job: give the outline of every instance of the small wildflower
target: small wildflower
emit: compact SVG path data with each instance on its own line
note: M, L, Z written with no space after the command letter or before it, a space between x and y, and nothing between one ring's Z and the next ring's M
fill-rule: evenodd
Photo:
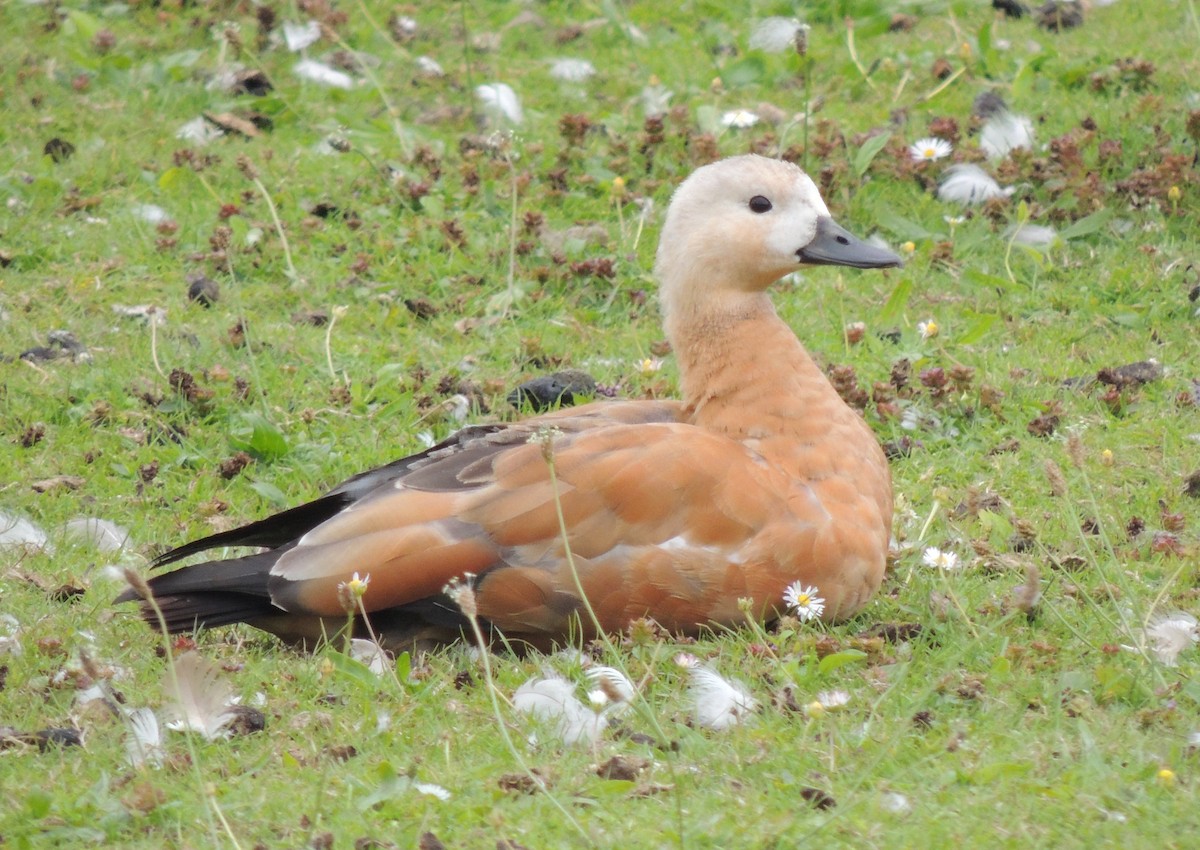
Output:
M1176 666L1179 653L1200 641L1200 637L1197 633L1197 618L1184 612L1175 612L1155 619L1144 631L1144 636L1152 653L1162 663L1167 666Z
M1114 465L1114 454L1111 449L1106 448L1101 451L1101 462L1103 466L1110 467Z
M823 612L825 607L824 599L817 596L818 588L814 586L804 586L801 581L796 581L786 588L784 594L784 601L789 608L793 609L800 620L805 621L819 618Z
M753 112L743 109L739 109L725 112L721 118L721 122L723 126L736 129L745 129L753 126L759 122L759 117Z
M1168 189L1167 196L1168 200L1173 203L1177 203L1181 200L1182 192L1178 185L1173 185Z
M840 689L835 690L821 691L817 693L816 700L825 710L835 710L844 707L849 703L850 697L848 692Z
M659 371L662 367L663 363L662 359L644 358L637 363L639 371L643 377L648 377Z
M952 228L965 222L966 220L965 216L943 216L945 222Z
M909 147L909 152L911 157L915 162L935 161L949 156L953 150L951 143L943 139L935 137L929 137L918 141Z
M473 620L477 615L477 602L473 585L474 573L465 573L461 578L455 576L441 591L452 600L459 608L465 616Z
M907 254L911 254L915 252L915 243L911 240L905 242L901 244L901 250Z
M614 195L621 196L625 193L626 182L624 178L619 176L615 176L612 181L612 192Z
M944 570L951 571L959 568L960 564L958 555L951 551L943 551L936 547L929 547L924 550L922 558L923 565Z
M818 701L814 700L805 706L804 712L809 718L818 719L826 713L826 708Z
M926 321L919 322L917 327L918 331L923 339L929 339L937 337L940 331L939 326L935 320L931 318Z
M691 669L700 665L700 659L692 653L684 652L679 652L673 658L674 663L679 667L683 669Z
M339 583L337 587L338 598L344 609L349 613L357 609L359 601L365 596L370 580L370 574L360 578L359 574L356 570L349 581Z
M1159 783L1165 786L1173 786L1177 780L1177 776L1175 772L1168 768L1162 768L1156 773L1156 778Z

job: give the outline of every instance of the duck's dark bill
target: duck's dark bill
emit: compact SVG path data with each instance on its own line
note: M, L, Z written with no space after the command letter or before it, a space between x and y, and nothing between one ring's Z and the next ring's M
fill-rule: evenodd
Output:
M838 265L859 268L874 268L901 267L903 263L899 256L888 250L871 245L854 236L828 217L818 218L816 235L808 245L797 252L800 262L817 265Z

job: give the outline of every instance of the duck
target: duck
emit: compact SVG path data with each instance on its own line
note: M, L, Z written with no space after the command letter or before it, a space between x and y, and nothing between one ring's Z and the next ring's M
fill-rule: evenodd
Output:
M625 630L636 621L651 620L672 634L699 635L777 619L786 613L788 589L802 587L824 601L823 620L836 623L853 616L869 602L884 576L893 505L890 471L879 443L864 418L845 404L811 355L774 308L768 286L810 264L879 270L903 265L897 255L854 236L835 222L812 179L794 163L746 154L701 166L676 187L665 216L654 266L664 330L678 363L680 399L672 400L600 400L507 423L471 424L430 448L352 477L309 503L173 548L151 563L157 569L214 549L249 546L257 551L190 564L134 583L117 601L140 601L143 619L176 634L242 622L310 650L350 628L396 651L425 649L461 640L477 623L489 641L542 650Z

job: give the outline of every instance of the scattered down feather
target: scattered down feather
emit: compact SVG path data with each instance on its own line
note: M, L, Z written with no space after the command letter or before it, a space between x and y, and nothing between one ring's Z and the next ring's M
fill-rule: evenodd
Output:
M492 83L477 86L475 91L481 105L490 118L496 121L507 122L513 125L520 125L523 120L523 113L519 99L511 87L504 83Z
M153 710L147 707L131 709L124 715L129 730L125 740L127 761L134 769L146 766L158 767L162 764L164 757L160 725L157 716Z
M985 121L980 132L980 145L990 160L1001 160L1014 150L1019 149L1031 150L1033 146L1033 125L1028 117L1012 113L1005 109L994 114Z
M948 168L937 190L937 197L943 201L969 205L980 204L994 198L1007 197L1015 191L1010 187L1002 187L979 166L972 164L960 164Z
M173 666L174 672L168 671L166 687L172 701L164 710L171 719L166 725L170 730L196 732L209 740L230 736L228 724L235 719L233 694L230 684L222 677L219 669L195 652L187 652L176 658Z
M723 731L742 722L756 710L757 702L740 683L731 682L709 667L695 666L688 670L691 680L690 694L693 702L693 719L697 726L717 731Z
M636 696L636 690L633 684L620 670L605 666L590 667L585 673L595 688L588 696L595 705L609 706L609 712L622 711L630 705Z
M575 697L575 685L560 677L532 678L520 686L513 695L512 702L514 709L521 713L529 714L553 729L562 742L567 745L582 743L590 744L597 741L608 724L607 715L589 709Z

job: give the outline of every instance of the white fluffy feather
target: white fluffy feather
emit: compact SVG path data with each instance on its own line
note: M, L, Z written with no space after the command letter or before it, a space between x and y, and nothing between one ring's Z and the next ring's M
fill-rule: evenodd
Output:
M480 84L476 89L476 95L485 111L495 120L505 120L514 125L520 124L523 119L523 113L519 100L511 87L504 83Z
M128 545L130 534L128 530L109 520L93 518L80 518L68 521L64 526L65 534L83 544L89 545L102 552L112 552L121 550Z
M131 710L125 716L130 730L125 742L128 763L136 769L145 765L160 766L164 757L160 728L157 717L152 709L144 707Z
M798 20L792 18L776 17L769 17L758 22L754 27L749 40L750 48L774 53L783 52L794 46L796 34L802 25Z
M282 27L285 41L287 48L290 52L299 52L310 46L321 38L321 28L319 23L313 19L303 24L285 22Z
M174 675L167 676L167 691L173 700L164 710L171 719L166 728L178 731L195 731L209 740L229 736L228 722L234 718L230 708L234 704L232 690L228 682L222 678L219 669L195 652L187 652L174 661Z
M296 64L293 69L294 73L302 79L331 87L348 90L353 87L353 79L347 74L315 60L305 59Z
M1020 148L1033 149L1033 125L1028 117L1003 110L987 119L980 131L980 146L991 160L998 160L1004 158L1013 150Z
M1002 187L979 166L972 164L960 164L949 168L938 187L937 195L940 200L968 205L983 203L991 199L1011 195L1014 190L1010 187Z
M590 61L574 58L562 58L554 61L550 70L551 76L562 81L576 83L583 82L595 75L596 69Z
M727 729L741 722L757 708L757 702L741 684L729 681L710 668L698 666L690 668L691 686L690 692L693 702L693 716L696 724L701 727L719 731Z
M579 742L592 743L598 740L608 722L606 717L587 708L574 695L575 685L557 676L531 679L520 686L513 695L512 703L515 710L531 715L554 729L564 744L571 745Z

